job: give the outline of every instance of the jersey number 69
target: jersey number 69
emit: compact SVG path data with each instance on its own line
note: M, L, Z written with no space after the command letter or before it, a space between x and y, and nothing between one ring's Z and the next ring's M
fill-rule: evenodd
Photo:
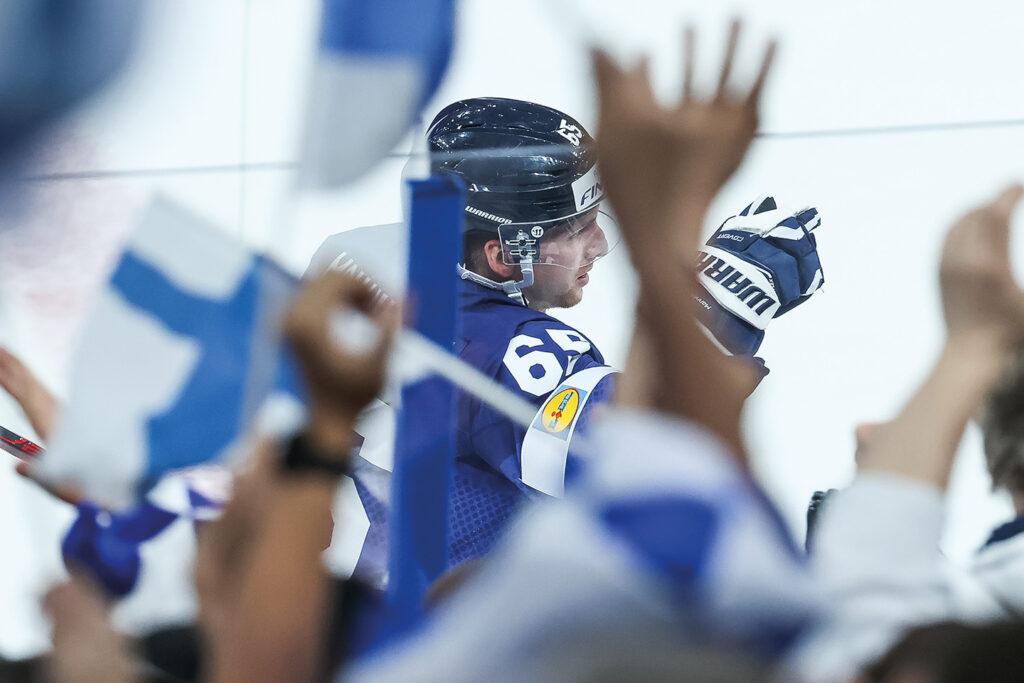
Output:
M566 368L563 367L555 353L535 348L546 343L540 338L524 334L517 335L511 339L503 359L504 364L521 389L536 396L546 395L555 389L562 380L564 376L570 374L576 359L582 354L590 350L591 344L578 333L570 330L554 328L543 330L560 349L570 354ZM536 349L522 354L520 350L525 348Z

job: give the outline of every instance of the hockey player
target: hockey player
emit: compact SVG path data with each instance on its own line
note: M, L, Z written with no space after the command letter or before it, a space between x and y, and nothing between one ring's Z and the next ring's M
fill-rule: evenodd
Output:
M502 98L476 98L453 103L437 114L427 133L432 173L459 175L466 184L463 262L458 266L461 332L455 351L459 357L536 406L538 415L527 430L472 397L461 395L458 404L455 472L450 497L449 566L486 554L520 501L537 496L561 496L565 481L581 463L570 449L574 434L585 427L590 410L610 397L614 374L588 336L547 313L549 308L567 308L581 302L596 261L616 246L612 220L602 209L603 192L594 162L594 140L580 123L567 114L539 104ZM763 363L754 357L769 321L805 301L823 283L813 230L821 222L814 208L792 213L765 195L725 222L697 255L696 309L711 336L725 352L750 359L764 375ZM353 462L355 486L370 525L357 541L363 545L353 573L379 587L385 575L388 459L381 459L381 439L362 429L363 447ZM329 268L351 270L363 265L385 285L394 286L399 278L382 264L368 264L376 254L400 251L400 225L361 228L328 238L313 258L307 276ZM381 403L357 430L379 419L387 407ZM680 267L688 267L694 255L679 252Z
M470 396L459 396L455 472L449 503L449 567L486 553L520 502L539 495L559 496L581 460L569 448L575 433L585 427L591 409L605 402L611 394L614 373L588 336L547 313L548 309L569 307L581 302L596 261L615 247L614 223L602 208L603 192L594 161L594 140L580 123L567 114L539 104L502 98L475 98L452 103L436 116L427 132L432 174L458 174L467 186L462 264L458 265L461 333L455 351L460 358L535 405L539 412L528 430ZM792 212L777 205L774 197L762 196L724 223L697 255L696 309L708 332L725 353L748 358L764 376L764 364L755 356L769 321L807 300L823 283L813 230L821 223L815 208ZM355 487L369 522L369 531L358 532L361 551L352 572L380 587L386 575L387 499L390 443L362 427L374 422L386 424L387 405L379 404L357 429L365 440L353 464ZM359 270L362 264L383 285L394 286L399 278L382 263L369 264L376 254L401 250L400 225L364 227L328 238L313 257L307 276L326 269ZM694 255L679 253L680 267L688 267Z
M459 357L544 410L538 418L541 429L534 434L468 395L459 396L454 480L450 500L450 565L485 554L519 502L538 493L561 495L565 469L575 464L568 456L568 442L587 403L606 395L611 383L602 381L612 373L600 352L584 334L546 313L549 308L573 306L581 301L593 263L610 249L600 208L603 196L594 165L592 140L582 126L568 115L542 105L498 98L482 98L457 102L440 111L427 131L433 173L457 174L467 183L463 264L458 267L460 322ZM564 379L574 375L573 385L560 389Z
M549 308L566 308L581 302L595 262L614 247L613 221L602 209L603 193L595 164L594 140L578 121L555 109L528 102L497 98L477 98L452 103L436 116L428 131L432 173L460 175L467 187L464 232L464 263L459 266L461 334L456 351L460 358L535 405L539 411L529 430L516 424L473 397L461 395L458 406L455 472L450 501L449 565L486 554L520 501L542 494L561 496L565 480L581 463L570 447L573 434L584 426L589 410L610 397L613 372L587 335L546 313ZM813 208L794 214L778 208L772 197L762 197L725 223L700 253L697 303L706 325L726 352L754 357L769 320L805 301L823 283L812 230L821 222ZM680 267L690 260L680 253Z

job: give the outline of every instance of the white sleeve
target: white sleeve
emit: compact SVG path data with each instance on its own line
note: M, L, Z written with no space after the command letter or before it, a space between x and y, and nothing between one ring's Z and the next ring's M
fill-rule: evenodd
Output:
M367 275L390 295L405 291L407 233L403 223L361 227L330 236L323 242L314 254L304 274L304 278L316 276L330 269L341 269L352 264Z
M825 505L815 536L815 549L811 564L823 586L826 618L794 660L800 677L809 680L843 680L885 653L910 627L952 617L951 589L947 565L938 548L944 520L943 494L938 488L910 478L875 472L860 473L851 487L839 493Z

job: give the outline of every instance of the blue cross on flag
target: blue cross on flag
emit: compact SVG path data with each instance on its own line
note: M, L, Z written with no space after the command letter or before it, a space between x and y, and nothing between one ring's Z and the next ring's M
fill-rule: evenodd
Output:
M282 355L277 322L297 288L297 280L263 257L165 199L156 201L129 243L87 323L74 364L69 402L60 420L51 448L40 461L40 475L47 480L77 484L92 501L118 508L133 503L167 471L223 459L241 439L269 396L289 396L297 403L294 378Z

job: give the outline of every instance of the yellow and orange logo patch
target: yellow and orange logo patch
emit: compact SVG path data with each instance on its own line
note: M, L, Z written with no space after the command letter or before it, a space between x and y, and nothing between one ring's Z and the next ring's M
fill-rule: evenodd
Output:
M580 394L575 388L567 388L553 396L545 405L542 414L543 426L546 432L556 434L562 432L570 426L579 409L580 401Z

